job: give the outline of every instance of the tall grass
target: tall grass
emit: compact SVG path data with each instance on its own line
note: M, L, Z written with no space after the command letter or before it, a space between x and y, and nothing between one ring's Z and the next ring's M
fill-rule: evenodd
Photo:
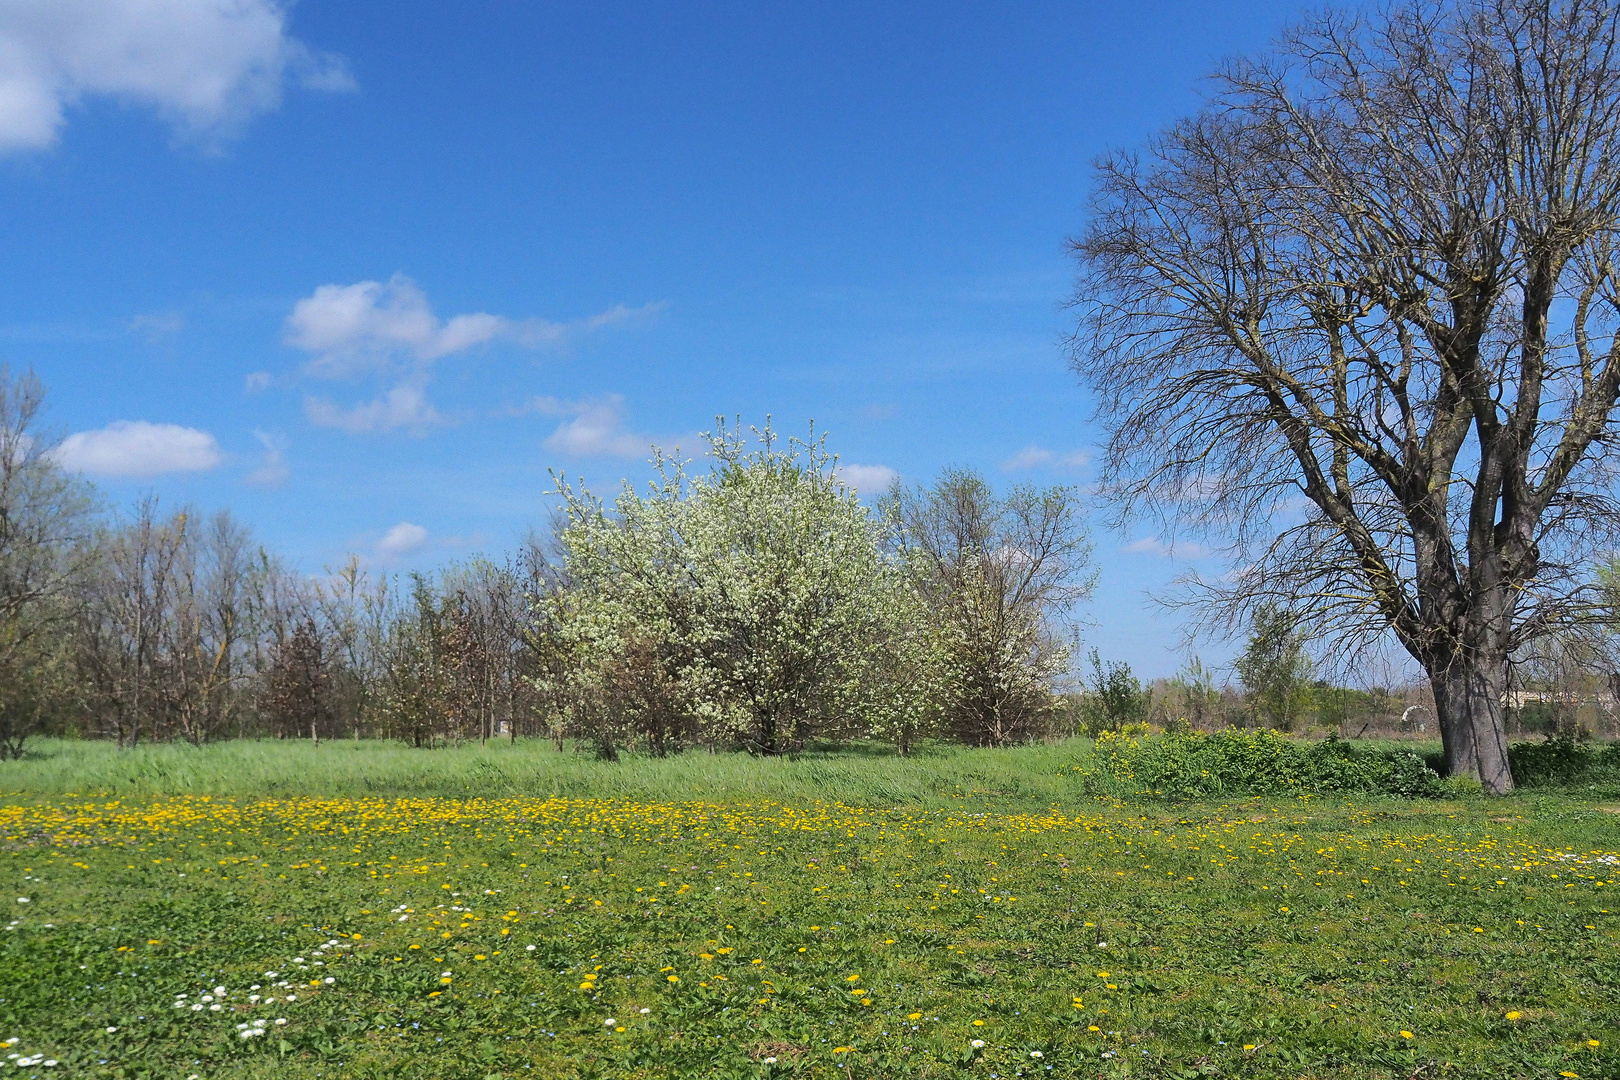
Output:
M1089 754L1090 740L1076 740L995 750L931 744L904 758L883 747L867 745L774 758L695 751L664 759L629 756L613 764L539 741L499 742L426 750L373 740L325 742L316 747L302 741L237 740L196 747L186 744L148 745L125 751L99 741L41 740L31 744L23 760L0 762L0 792L10 796L37 794L157 795L161 794L505 797L594 797L654 800L831 800L866 806L959 804L965 799L1041 807L1086 797L1075 765Z

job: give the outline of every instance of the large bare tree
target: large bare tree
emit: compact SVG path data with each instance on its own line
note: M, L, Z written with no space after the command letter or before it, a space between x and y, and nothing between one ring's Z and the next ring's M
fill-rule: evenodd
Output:
M1081 266L1074 365L1096 391L1109 432L1106 487L1126 513L1144 511L1227 538L1238 570L1200 595L1232 623L1265 603L1285 608L1318 631L1365 643L1391 632L1430 676L1451 774L1478 777L1492 793L1511 789L1502 717L1511 662L1540 637L1581 617L1593 554L1612 543L1615 406L1620 387L1620 62L1616 6L1587 0L1467 0L1440 4L1404 1L1365 18L1329 13L1288 35L1273 53L1220 71L1208 106L1138 152L1102 160L1089 230L1073 244Z

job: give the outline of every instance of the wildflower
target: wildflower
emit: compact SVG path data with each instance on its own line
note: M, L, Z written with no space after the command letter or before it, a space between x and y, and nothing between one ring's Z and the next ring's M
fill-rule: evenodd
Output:
M1029 1053L1029 1056L1033 1059L1042 1059L1044 1056L1043 1051L1035 1050Z
M678 983L680 981L678 976L672 974L667 976L666 977L667 981L672 984Z
M970 1041L970 1046L974 1049L981 1049L986 1045L984 1039L975 1039Z
M608 1018L604 1020L604 1026L611 1027L615 1026L617 1023L616 1019L612 1018Z
M1087 1030L1094 1032L1100 1031L1100 1028L1096 1025L1091 1025Z
M972 1022L974 1026L985 1026L985 1021L981 1019L977 1019Z
M1588 1039L1587 1042L1588 1046L1594 1049L1600 1047L1601 1044L1599 1040L1595 1039Z
M1516 1010L1505 1012L1505 1018L1510 1021L1516 1021L1521 1018L1522 1013Z
M922 1015L920 1012L914 1012L910 1014L909 1013L907 1018L914 1021L920 1019Z
M642 1015L646 1015L650 1013L650 1008L644 1007L639 1009L639 1013Z
M1415 1038L1414 1034L1410 1031L1406 1030L1401 1030L1399 1033L1402 1038L1409 1040Z
M106 1033L110 1034L115 1033L119 1030L116 1026L108 1026L106 1029Z
M763 1063L769 1065L773 1065L777 1063L777 1058L773 1056L763 1058Z

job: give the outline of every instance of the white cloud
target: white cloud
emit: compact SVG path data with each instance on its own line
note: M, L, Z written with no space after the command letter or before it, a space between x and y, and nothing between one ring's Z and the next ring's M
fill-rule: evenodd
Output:
M146 477L173 472L206 471L222 463L223 455L215 437L204 431L172 424L156 424L144 421L115 421L104 428L70 435L54 451L55 458L64 468L95 475L118 477Z
M579 331L592 331L650 315L664 308L660 302L634 309L621 305L573 323L560 323L538 318L516 319L480 312L461 314L441 321L421 288L400 274L386 282L364 281L348 285L331 284L319 286L310 296L298 301L285 323L285 343L313 355L308 367L310 374L331 378L349 377L373 369L389 370L403 360L418 367L497 339L530 348L557 347Z
M288 479L290 472L285 460L285 443L282 438L262 431L255 431L254 435L265 448L265 454L259 466L247 475L245 481L251 485L268 488L278 488Z
M390 557L404 555L421 547L427 539L427 530L418 525L402 521L388 530L377 543L376 548L380 555Z
M305 417L318 426L336 428L352 434L376 433L404 429L413 434L424 434L429 430L450 422L427 400L421 381L412 381L396 386L377 399L345 410L324 397L307 397L304 403Z
M319 378L350 378L371 372L394 376L398 384L373 401L345 409L324 398L310 397L305 402L306 415L315 424L360 433L405 429L418 435L448 422L427 399L426 391L435 361L491 342L502 341L533 349L562 346L578 335L652 315L666 306L659 302L635 308L620 305L576 322L560 323L542 319L513 319L484 312L466 313L442 320L434 311L425 293L407 278L397 274L387 282L364 281L349 285L325 284L297 303L285 321L284 342L311 355L304 371ZM617 399L553 408L553 414L573 414L575 418L558 430L547 445L567 452L632 456L626 449L636 437L616 431Z
M308 368L314 375L340 377L385 364L401 351L420 361L430 361L490 340L504 331L509 321L486 313L460 314L443 323L433 311L423 290L398 274L388 282L365 281L350 285L329 284L318 287L311 296L298 301L286 321L285 343L315 355Z
M352 90L354 83L341 56L314 51L287 33L285 0L5 0L0 5L0 152L44 149L56 143L68 109L85 98L104 97L155 110L188 138L207 140L231 134L255 116L276 108L289 81L318 90Z
M1126 552L1148 554L1175 559L1196 559L1205 557L1212 553L1203 545L1193 542L1167 542L1158 537L1154 536L1140 539L1125 545L1122 550Z
M244 393L256 393L268 389L272 383L272 377L269 372L258 371L250 373L245 377L244 386Z
M625 429L622 395L611 395L601 399L573 403L559 402L554 399L539 399L534 404L535 410L554 415L572 415L571 419L561 424L543 443L546 449L576 456L607 456L632 459L651 456L651 450L657 440L650 436L634 434Z
M878 495L884 493L899 477L899 473L893 468L883 465L868 465L849 463L840 463L837 471L840 479L858 492L870 495Z
M1077 468L1088 463L1089 455L1082 451L1075 451L1065 454L1060 454L1045 448L1031 445L1024 448L1002 463L1002 469L1012 471L1055 466L1065 468Z

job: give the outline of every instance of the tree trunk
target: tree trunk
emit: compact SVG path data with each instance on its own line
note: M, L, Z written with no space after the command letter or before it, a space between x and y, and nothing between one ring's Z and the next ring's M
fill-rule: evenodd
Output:
M1478 779L1488 793L1496 795L1512 792L1514 785L1507 757L1505 726L1505 694L1508 667L1506 655L1485 657L1453 656L1447 665L1430 673L1444 749L1447 775Z

